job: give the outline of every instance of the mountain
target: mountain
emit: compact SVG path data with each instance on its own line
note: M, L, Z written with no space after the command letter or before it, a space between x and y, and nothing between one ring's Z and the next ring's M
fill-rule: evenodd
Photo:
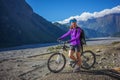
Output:
M120 34L120 13L116 13L112 14L109 14L102 17L95 18L91 18L84 21L78 21L78 26L79 26L85 31L86 37L92 38L96 37L100 37L115 36L119 36ZM58 27L61 27L61 29L62 29L63 26L66 27L68 24L69 23L61 24L61 26L60 25L60 24L58 21L59 25ZM64 26L65 24L66 26ZM65 30L65 28L63 29ZM68 30L67 28L66 30Z
M116 37L120 37L120 32L116 33L111 36Z
M110 14L103 17L97 18L89 19L86 21L82 21L78 23L80 25L85 28L91 29L101 33L108 34L110 36L111 36L116 33L120 32L120 12L119 14L117 13L115 14Z
M78 25L84 29L84 28L88 30L86 30L87 36L89 35L91 37L97 37L112 36L116 36L120 35L120 5L119 5L117 6L116 6L110 9L105 9L101 11L97 12L90 13L88 12L84 12L80 15L72 16L68 18L63 20L64 21L56 21L59 23L63 25L68 25L70 19L75 18L77 19L78 23ZM93 34L94 32L91 33L91 31L95 31L96 34Z
M57 22L54 22L53 24L61 29L65 31L68 31L69 30L69 26L65 24L61 24Z
M64 31L54 25L50 22L44 19L44 18L33 12L33 9L24 1L26 0L0 0L0 31L0 48L6 47L17 46L22 45L29 44L44 43L55 42L56 40L60 35L64 33Z
M95 31L97 30L90 29L83 27L81 28L83 29L85 33L85 37L88 38L99 37L103 37L104 35L104 37L108 36L108 34L104 34L100 32ZM63 30L67 32L69 29L69 28L68 24L61 24L57 22L54 22L56 23L52 23L57 26Z
M90 38L103 37L107 37L109 35L107 34L106 34L99 32L98 31L86 28L82 28L84 31L86 38Z

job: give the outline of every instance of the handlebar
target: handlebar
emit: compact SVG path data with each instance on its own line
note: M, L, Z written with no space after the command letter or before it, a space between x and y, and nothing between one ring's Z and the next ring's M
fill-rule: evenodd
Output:
M62 49L66 51L68 50L65 48L70 48L64 44L68 44L67 43L67 41L57 40L59 43L63 44L62 46L64 47Z
M58 40L56 41L62 44L66 44L67 42L66 41Z

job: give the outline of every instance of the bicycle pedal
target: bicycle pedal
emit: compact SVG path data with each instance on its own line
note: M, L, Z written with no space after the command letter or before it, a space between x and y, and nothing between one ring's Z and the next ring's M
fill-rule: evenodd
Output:
M69 64L72 68L74 68L78 61L75 61Z

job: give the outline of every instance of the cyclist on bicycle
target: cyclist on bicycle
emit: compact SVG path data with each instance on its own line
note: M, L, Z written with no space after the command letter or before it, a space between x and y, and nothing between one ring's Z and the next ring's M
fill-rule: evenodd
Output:
M81 45L80 47L81 44L80 39L81 32L81 28L77 26L77 20L74 18L70 20L70 24L71 24L69 31L63 35L59 38L57 39L61 40L70 35L71 35L71 40L68 40L67 43L69 43L70 41L71 46L69 51L69 55L68 55L70 59L72 59L72 62L71 60L69 66L70 64L71 66L77 63L77 64L74 68L73 72L77 72L80 71L81 61L81 57L80 53L81 55L80 50ZM74 55L75 51L76 53L76 58Z

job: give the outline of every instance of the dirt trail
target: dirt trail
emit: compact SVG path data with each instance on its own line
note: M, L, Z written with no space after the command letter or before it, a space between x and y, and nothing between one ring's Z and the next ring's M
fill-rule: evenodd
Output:
M40 53L40 52L39 48L30 50L20 50L12 51L2 52L0 55L0 80L120 80L120 73L113 70L110 70L115 67L120 67L120 53L120 41L119 43L115 43L107 45L95 45L87 46L86 45L85 50L91 50L95 53L97 58L95 66L90 70L86 71L81 69L81 71L77 73L73 73L71 68L67 65L63 71L59 73L53 73L49 72L48 68L47 67L47 60L51 53L49 54L44 54Z

